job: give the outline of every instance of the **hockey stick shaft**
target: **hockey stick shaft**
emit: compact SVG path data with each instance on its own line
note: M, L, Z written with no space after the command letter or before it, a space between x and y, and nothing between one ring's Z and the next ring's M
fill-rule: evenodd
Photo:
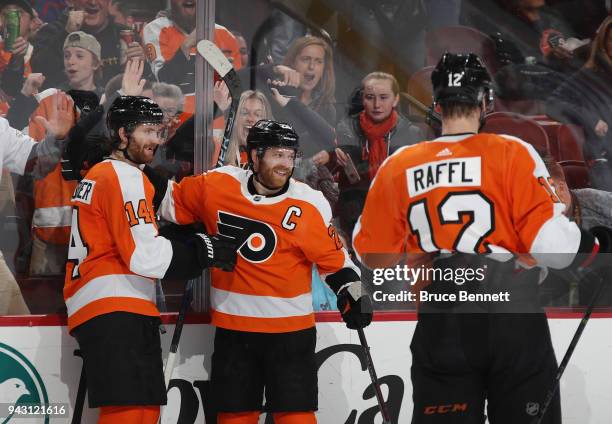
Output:
M547 411L551 404L559 388L560 381L586 326L589 320L595 306L602 292L605 285L605 280L602 277L596 292L593 296L573 337L560 364L552 386L547 394L543 407L540 409L536 419L532 422L535 424L541 424Z
M383 424L391 424L390 416L381 390L379 385L377 376L372 359L369 346L366 339L364 331L361 327L358 331L358 335L366 357L366 363L368 371L370 375L375 392L380 411L383 419Z
M193 287L194 281L190 279L187 284L181 301L181 305L178 316L173 335L168 357L164 371L164 378L166 387L168 387L174 368L179 344L186 314L192 300Z
M80 424L81 422L87 388L86 386L87 384L84 361L83 360L82 368L77 391L77 396L75 402L71 424ZM73 355L77 356L82 357L80 350L76 350Z
M228 148L237 110L241 89L240 80L232 66L218 47L208 40L201 40L197 45L197 50L219 75L225 83L228 88L232 100L225 127L219 157L216 166L219 167L224 165L225 154ZM193 290L193 280L190 280L187 284L181 303L181 307L178 316L164 373L166 387L168 387L174 368L179 344L186 313L191 303Z

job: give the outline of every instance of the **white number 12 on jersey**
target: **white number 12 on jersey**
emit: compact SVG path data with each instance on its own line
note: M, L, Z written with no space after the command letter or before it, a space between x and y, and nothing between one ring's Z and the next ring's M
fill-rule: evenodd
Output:
M492 202L479 191L449 193L437 206L439 222L441 225L450 224L462 224L464 215L468 215L469 219L459 232L451 250L467 253L479 253L479 249L485 237L494 230L494 207ZM441 250L435 242L432 223L427 207L427 198L413 203L409 207L408 214L410 230L417 238L420 248L426 252L435 252ZM450 249L445 245L444 248Z

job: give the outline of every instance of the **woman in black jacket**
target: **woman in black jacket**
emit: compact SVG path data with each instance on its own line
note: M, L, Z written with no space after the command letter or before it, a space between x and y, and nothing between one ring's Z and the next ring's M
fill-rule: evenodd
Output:
M591 173L593 186L597 188L612 191L612 134L609 127L612 123L612 17L607 17L601 25L593 42L590 58L584 66L567 81L555 91L547 103L547 111L548 115L560 121L577 124L584 129L586 137L585 152L588 158L596 160Z

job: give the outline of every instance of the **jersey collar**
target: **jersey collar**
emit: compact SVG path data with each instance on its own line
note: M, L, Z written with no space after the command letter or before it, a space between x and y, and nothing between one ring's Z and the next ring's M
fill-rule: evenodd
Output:
M461 141L465 139L473 136L477 134L475 133L469 133L449 134L441 136L433 140L433 141L438 142L454 142Z

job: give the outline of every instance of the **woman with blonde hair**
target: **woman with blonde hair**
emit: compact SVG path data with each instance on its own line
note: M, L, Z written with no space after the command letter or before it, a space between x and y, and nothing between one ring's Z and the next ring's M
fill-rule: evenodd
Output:
M591 169L591 180L594 188L612 191L612 133L610 129L612 122L612 16L608 16L603 22L597 32L592 44L590 57L584 66L555 91L547 103L547 111L548 115L560 121L580 125L584 130L586 138L585 152L589 159L594 159L594 165Z
M225 158L225 165L244 166L247 164L247 158L244 150L249 129L260 119L274 119L269 101L262 92L255 90L246 90L241 95L237 111L237 115L231 136L229 146Z

